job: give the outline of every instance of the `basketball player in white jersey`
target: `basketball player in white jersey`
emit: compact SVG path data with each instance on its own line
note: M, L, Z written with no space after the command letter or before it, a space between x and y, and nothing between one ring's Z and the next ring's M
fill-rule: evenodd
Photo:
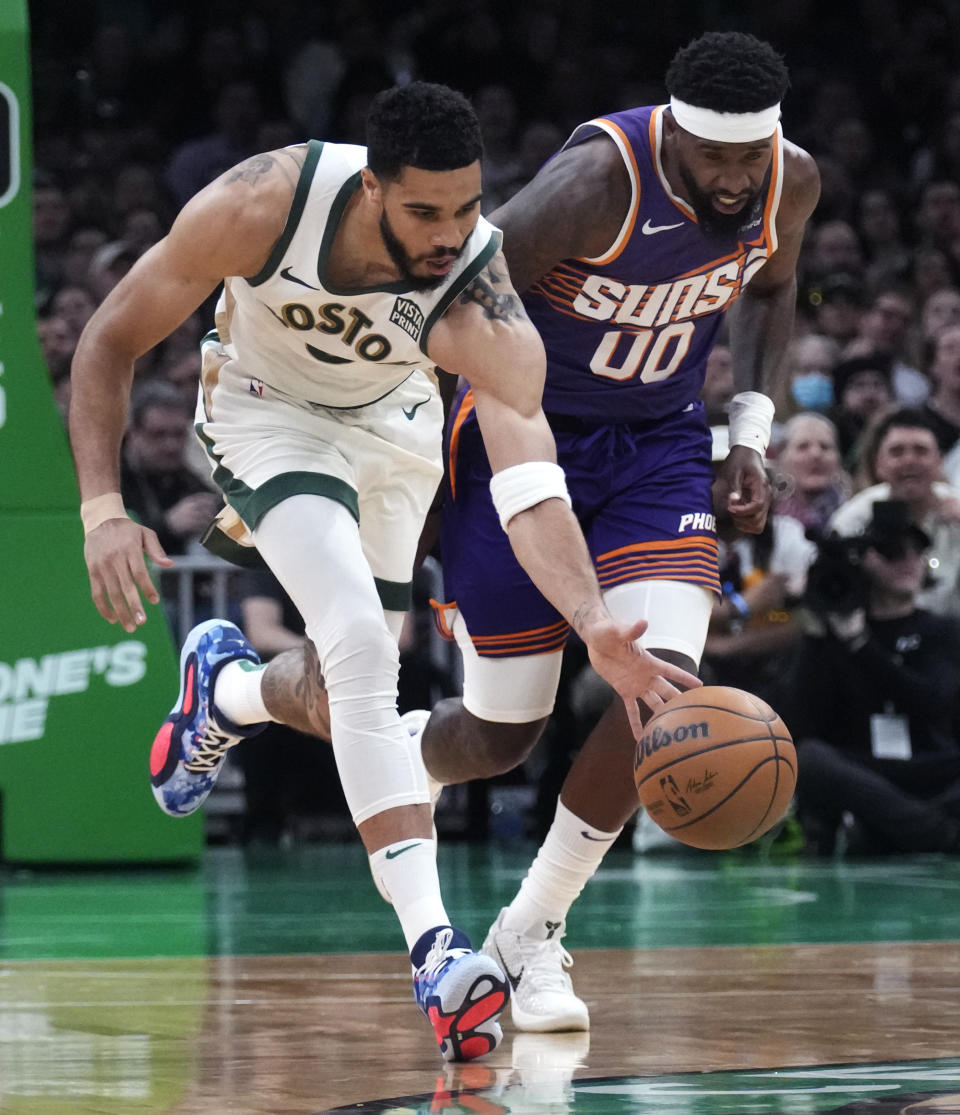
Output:
M119 494L118 462L134 361L176 328L222 282L215 332L206 339L196 426L227 504L210 536L211 548L244 547L267 562L305 619L308 644L262 666L237 627L216 619L193 630L181 652L181 694L151 748L151 779L157 803L172 816L193 812L212 789L226 749L273 719L332 741L344 792L382 894L395 908L410 952L417 1004L430 1021L445 1059L466 1061L496 1048L509 985L495 961L472 950L466 934L450 925L438 884L425 767L397 711L398 635L406 607L418 537L441 474L441 411L434 365L470 380L494 473L491 492L518 559L589 647L593 664L623 698L638 731L637 699L655 707L697 679L637 648L645 624L621 625L607 611L556 460L554 442L540 407L545 361L543 347L507 278L498 232L481 218L480 130L469 102L446 87L416 83L381 93L371 109L367 148L315 142L254 157L221 177L186 204L167 237L145 254L95 313L80 339L74 363L70 423L93 599L104 618L131 632L145 620L142 597L157 602L144 559L170 564L153 533L127 518Z

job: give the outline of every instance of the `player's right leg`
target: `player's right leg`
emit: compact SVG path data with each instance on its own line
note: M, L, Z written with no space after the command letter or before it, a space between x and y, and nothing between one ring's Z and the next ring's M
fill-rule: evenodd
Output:
M249 536L304 618L308 657L277 659L263 671L258 695L274 718L318 735L328 728L345 797L367 851L379 890L394 907L410 953L416 1002L431 1024L445 1059L467 1060L494 1049L502 1037L497 1018L509 994L509 985L493 959L472 950L464 934L451 925L440 896L425 770L397 713L398 637L404 591L409 585L417 541L440 475L435 443L442 409L417 393L418 423L405 418L403 388L365 410L362 423L349 423L312 408L293 407L269 390L252 397L242 376L222 365L212 396L213 419L203 429L240 521L234 542Z
M300 495L281 502L265 515L255 534L258 547L303 616L313 653L313 666L298 680L265 676L264 692L272 712L298 727L298 717L311 724L311 710L324 703L329 709L331 739L345 797L364 845L380 892L394 907L410 953L416 1003L431 1024L445 1060L468 1060L493 1050L503 1036L497 1019L509 995L509 985L493 959L472 949L466 935L451 924L441 897L425 769L397 712L398 634L402 615L396 612L384 613L353 516L341 505L320 496Z

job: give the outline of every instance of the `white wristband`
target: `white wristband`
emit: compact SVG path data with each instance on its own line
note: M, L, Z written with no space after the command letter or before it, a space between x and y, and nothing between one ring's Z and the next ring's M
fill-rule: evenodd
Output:
M770 440L772 423L775 411L774 403L769 397L759 392L749 391L735 394L728 405L729 446L742 445L756 450L761 456L765 455Z
M493 475L490 482L491 496L502 527L506 532L510 520L517 514L551 498L560 498L570 507L571 500L567 489L563 470L558 464L545 461L528 461L502 470Z
M92 498L81 503L80 514L86 536L108 519L128 517L120 494L116 492L111 492Z

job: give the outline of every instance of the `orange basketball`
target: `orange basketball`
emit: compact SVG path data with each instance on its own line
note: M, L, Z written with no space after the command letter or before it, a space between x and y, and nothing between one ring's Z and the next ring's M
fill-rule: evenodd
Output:
M763 701L746 691L722 686L706 686L679 694L648 722L635 751L634 778L641 804L661 829L683 843L702 849L727 849L747 844L768 831L784 814L795 790L797 762L791 735L777 713Z

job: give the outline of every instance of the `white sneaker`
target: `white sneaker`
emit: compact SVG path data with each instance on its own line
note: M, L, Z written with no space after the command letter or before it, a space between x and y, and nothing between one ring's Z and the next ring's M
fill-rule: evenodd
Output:
M589 1031L589 1013L586 1005L573 991L571 978L565 970L573 965L573 959L561 943L565 924L552 925L551 934L546 940L534 939L503 927L504 908L488 933L481 950L501 967L512 985L511 1012L514 1025L522 1032Z
M430 717L430 710L411 710L401 716L400 721L411 739L411 749L415 751L419 762L422 763L421 742L423 732ZM443 784L433 779L427 770L427 781L432 811L434 811L444 788Z

